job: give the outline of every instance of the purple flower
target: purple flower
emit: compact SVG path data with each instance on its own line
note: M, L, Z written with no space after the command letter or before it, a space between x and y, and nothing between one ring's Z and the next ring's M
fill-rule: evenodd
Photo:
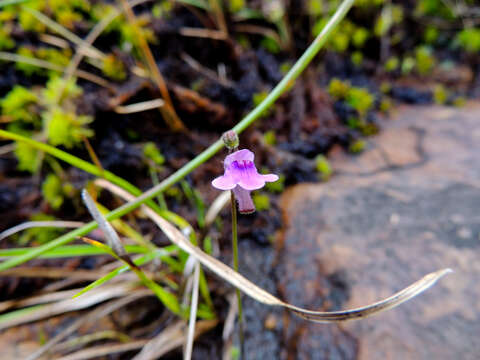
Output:
M223 176L218 177L212 181L212 185L216 188L222 190L233 190L234 195L237 200L240 213L251 213L256 210L250 195L250 191L262 188L266 182L273 182L278 180L278 176L274 174L269 174L263 175L258 173L254 163L254 153L246 149L241 149L227 156L224 161L225 172Z

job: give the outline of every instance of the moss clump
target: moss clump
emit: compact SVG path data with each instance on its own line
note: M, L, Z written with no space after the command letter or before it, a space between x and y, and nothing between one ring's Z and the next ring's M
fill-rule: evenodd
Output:
M362 48L368 39L370 35L369 31L365 28L363 27L359 27L354 30L352 37L352 42L354 46L358 48Z
M165 162L165 158L161 153L156 144L152 142L147 142L143 147L143 153L145 157L152 161L157 165L162 166Z
M274 146L276 143L276 138L275 131L271 130L269 130L263 135L263 139L266 145Z
M114 80L118 81L122 81L126 79L127 75L124 64L117 57L112 54L110 54L103 59L102 66L102 71L105 75Z
M266 50L271 53L274 54L280 53L281 47L277 40L272 37L268 36L265 36L261 41L260 45Z
M45 70L37 66L33 65L23 62L16 62L15 64L15 68L23 73L28 76L33 76L31 75L36 74L40 75L45 73ZM20 57L21 56L28 58L35 58L34 50L28 47L23 46L19 48L18 47L17 53Z
M326 157L321 154L315 157L315 166L318 173L322 181L327 181L331 176L333 171L332 170L330 163Z
M11 91L0 101L0 105L2 110L2 114L12 121L18 121L33 122L39 118L32 107L38 102L38 98L36 94L24 87L16 84Z
M387 59L384 65L384 67L385 71L390 72L397 70L400 64L399 58L395 56L392 56Z
M383 97L380 103L379 110L383 112L384 113L388 113L392 107L393 105L391 98Z
M232 13L236 13L242 10L246 7L245 0L231 0L229 1L228 2L228 7L230 12Z
M359 66L363 63L363 55L361 51L354 51L351 56L351 60L354 65Z
M335 78L334 78L330 81L328 91L330 95L331 96L335 99L338 100L345 99L347 96L350 90L350 83L347 81L343 81L339 79Z
M62 188L62 183L60 179L57 175L50 173L46 178L42 185L42 193L44 198L52 208L52 209L56 210L60 208L63 203L64 199Z
M93 135L93 131L85 127L85 126L93 121L92 117L88 116L77 115L77 114L58 107L44 113L42 117L45 125L46 125L47 134L49 143L55 146L61 145L66 147L71 148L79 144L84 137L89 137Z
M348 104L358 111L361 117L364 117L369 110L374 106L375 98L367 89L361 88L352 87L348 92L346 100Z
M433 98L436 104L442 105L446 103L448 99L449 93L448 95L448 91L443 85L439 84L435 86L433 92Z
M267 195L259 193L255 193L252 198L256 209L258 211L262 211L269 210L271 206L269 197Z
M426 75L430 73L434 66L436 61L432 53L431 49L425 46L417 47L415 54L416 64L416 69L420 75Z
M468 28L459 32L456 37L454 43L466 51L472 53L476 53L480 52L480 28Z
M349 147L349 151L354 154L356 154L360 153L365 150L366 146L366 144L365 140L360 139L351 143Z
M40 161L39 153L36 149L25 143L21 142L16 142L14 153L18 161L17 169L21 171L27 171L31 173L36 173L38 170L41 162Z
M12 24L6 23L8 24L3 24L0 28L0 50L7 50L11 49L15 47L15 42L11 36L10 36L12 28Z
M72 78L67 83L62 77L55 76L48 81L45 88L42 92L42 99L46 106L54 106L61 103L66 102L70 102L83 93L82 89L76 83L76 79Z

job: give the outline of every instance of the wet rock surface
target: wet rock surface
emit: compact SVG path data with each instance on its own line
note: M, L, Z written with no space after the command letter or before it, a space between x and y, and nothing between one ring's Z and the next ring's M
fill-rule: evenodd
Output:
M480 308L479 304L480 250L480 105L471 104L461 109L438 107L401 107L394 118L386 123L381 134L370 139L368 148L363 154L353 157L334 150L331 157L336 176L326 184L301 184L289 189L282 197L285 227L284 237L277 245L278 258L275 270L278 291L286 301L312 309L335 310L362 306L386 297L435 270L449 266L455 271L423 294L395 309L364 320L337 324L319 324L307 323L290 314L284 316L283 346L282 358L297 359L477 359L480 352Z

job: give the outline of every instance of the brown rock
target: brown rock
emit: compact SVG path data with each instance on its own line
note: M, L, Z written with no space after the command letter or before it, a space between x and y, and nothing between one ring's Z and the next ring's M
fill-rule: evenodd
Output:
M304 184L293 187L283 195L282 204L287 225L282 246L278 247L280 261L277 271L281 293L286 301L308 308L330 310L362 306L386 297L415 281L427 273L450 266L454 272L425 293L398 308L368 319L335 325L327 325L307 323L290 315L284 341L289 345L288 356L293 359L323 359L327 358L362 359L477 359L480 352L480 309L479 262L480 238L480 105L471 104L461 110L439 107L404 107L380 135L371 139L370 150L357 157L337 156L332 163L338 174L327 184Z

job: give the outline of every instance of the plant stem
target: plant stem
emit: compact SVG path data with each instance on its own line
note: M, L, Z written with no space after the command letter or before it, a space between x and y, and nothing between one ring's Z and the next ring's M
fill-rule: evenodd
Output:
M354 3L354 0L344 0L333 16L305 52L280 82L265 99L232 129L239 134L260 117L262 113L268 109L282 94L292 87L296 78L298 77L326 42L330 34L345 16ZM112 220L120 217L130 212L168 188L183 178L218 152L223 146L223 142L219 139L197 156L163 181L132 201L125 204L105 215L107 220ZM97 226L96 222L91 222L82 227L66 234L44 245L34 248L31 252L13 259L8 260L0 264L0 271L16 266L32 259L50 250L74 240L77 236L82 236L95 229ZM96 170L95 166L90 164Z
M231 202L232 224L232 238L233 260L233 268L237 273L239 269L238 250L238 243L237 220L237 209L234 194L231 190ZM241 299L241 295L240 291L237 287L236 290L238 309L239 338L240 342L240 359L244 359L244 337L242 305Z

